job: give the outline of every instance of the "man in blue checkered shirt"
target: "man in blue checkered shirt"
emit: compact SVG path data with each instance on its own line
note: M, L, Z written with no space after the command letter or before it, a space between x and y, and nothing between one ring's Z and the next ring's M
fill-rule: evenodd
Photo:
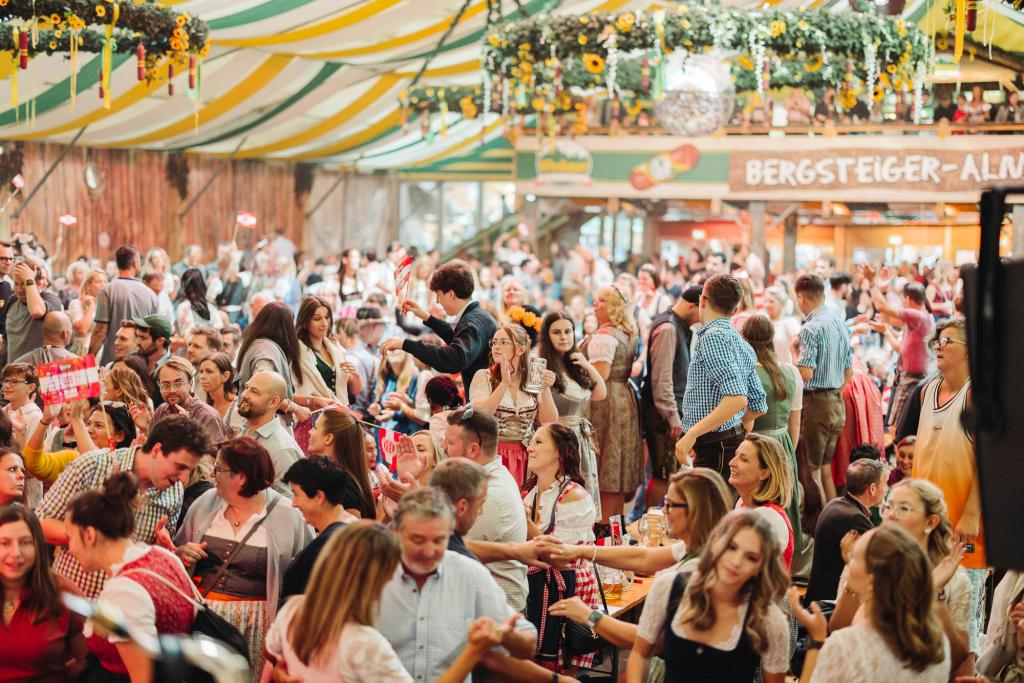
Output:
M849 380L852 370L852 350L849 332L844 322L833 313L825 302L825 283L818 275L806 274L797 279L794 287L798 305L805 318L799 337L799 356L796 363L804 381L800 442L804 445L812 476L822 492L826 502L836 497L837 493L831 470L831 465L838 437L845 425L846 412L842 389Z
M755 370L756 353L732 326L729 319L740 302L743 290L738 280L731 275L714 275L705 282L699 303L699 314L703 327L697 333L697 341L689 367L683 402L682 426L685 432L674 448L676 457L681 464L689 464L691 451L694 455L693 466L711 468L727 480L729 476L729 463L746 434L741 422L747 411L754 417L767 412L766 394Z

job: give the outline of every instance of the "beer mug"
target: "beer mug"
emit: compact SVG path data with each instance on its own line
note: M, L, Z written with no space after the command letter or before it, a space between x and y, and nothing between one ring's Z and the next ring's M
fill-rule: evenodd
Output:
M527 393L539 394L543 388L543 375L546 369L546 360L543 358L535 357L530 359L527 375L527 380L524 389Z
M611 601L621 599L623 593L625 580L624 573L620 570L608 567L601 567L600 573L602 584L606 600Z

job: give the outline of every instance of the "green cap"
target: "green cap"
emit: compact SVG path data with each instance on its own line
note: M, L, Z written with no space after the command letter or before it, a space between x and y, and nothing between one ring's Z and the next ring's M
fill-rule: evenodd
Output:
M152 314L144 317L134 317L133 321L136 327L148 329L156 333L155 337L171 338L173 330L171 321L167 317L157 314Z

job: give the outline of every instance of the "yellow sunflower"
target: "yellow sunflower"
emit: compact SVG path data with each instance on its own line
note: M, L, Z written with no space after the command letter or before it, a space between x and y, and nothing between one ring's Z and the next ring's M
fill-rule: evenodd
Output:
M887 64L886 71L890 74L895 74L897 71L897 66L893 64L889 64L888 66Z
M584 53L582 57L584 69L593 74L598 74L603 73L605 66L605 59L599 55L594 53Z
M820 53L816 59L816 61L811 64L804 64L803 67L804 70L810 73L820 70L823 64L823 59Z
M873 99L876 103L880 102L884 99L885 95L885 90L880 86L876 86L873 92Z
M615 24L616 28L622 33L626 33L630 32L635 24L635 14L628 12L621 15L616 19Z
M782 19L778 19L770 22L770 27L771 33L773 38L778 37L785 33L787 28L786 22Z
M55 40L51 40L48 44L49 49L54 50L57 48L57 43Z
M96 5L94 9L96 16L101 18L105 16L106 12L106 8L101 5Z
M588 41L588 40L587 36L583 34L579 34L578 39L579 46L580 45L586 45Z
M500 45L501 41L498 35L492 33L487 36L487 40L493 47L497 47Z
M737 61L744 69L753 71L754 67L754 64L750 58L745 55L740 55Z
M804 20L800 20L797 25L797 27L801 30L805 31L809 30L810 26L808 22Z

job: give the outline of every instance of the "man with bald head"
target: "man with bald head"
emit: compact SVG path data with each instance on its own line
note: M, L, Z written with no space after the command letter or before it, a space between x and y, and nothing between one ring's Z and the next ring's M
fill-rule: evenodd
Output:
M290 498L292 494L291 487L283 483L282 478L294 462L303 457L302 450L276 414L287 394L287 381L279 373L271 371L261 371L253 374L244 387L238 399L237 413L246 420L245 435L252 437L267 449L274 464L275 476L273 487L277 492Z
M34 366L74 357L66 348L70 342L73 333L71 319L62 311L50 311L44 316L41 327L42 333L42 346L17 358L14 362L27 363Z

